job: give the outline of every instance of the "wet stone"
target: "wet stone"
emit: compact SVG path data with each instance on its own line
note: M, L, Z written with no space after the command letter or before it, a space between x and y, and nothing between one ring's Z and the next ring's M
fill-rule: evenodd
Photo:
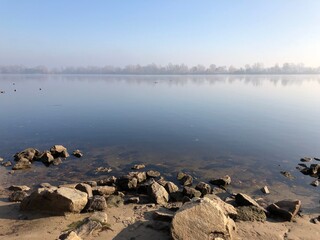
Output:
M137 170L145 168L145 165L143 164L135 164L132 168L132 169Z
M265 194L270 194L270 192L267 186L263 186L265 187L261 188L261 191Z
M318 187L319 185L319 180L318 179L313 181L309 184L315 187Z
M223 187L231 184L231 177L228 175L227 175L223 177L218 179L214 179L210 180L210 183L217 186L223 186Z
M286 171L281 171L280 173L284 176L289 179L294 179L294 177L290 172Z
M7 162L3 162L2 164L5 168L6 167L12 166L12 165L11 161L5 161Z
M154 170L150 170L146 172L146 174L148 178L155 178L160 177L161 173L160 175L160 172Z
M80 158L84 155L83 154L80 150L76 149L78 150L74 150L72 154L74 156L78 158Z
M308 162L312 161L313 158L309 157L304 157L299 160L302 162Z

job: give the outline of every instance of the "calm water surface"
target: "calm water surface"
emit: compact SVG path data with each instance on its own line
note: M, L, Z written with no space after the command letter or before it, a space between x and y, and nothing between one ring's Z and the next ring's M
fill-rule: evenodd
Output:
M301 156L320 156L320 76L129 76L95 76L81 75L77 76L15 75L0 75L0 90L4 90L6 94L0 94L0 156L10 161L14 153L28 147L35 147L41 150L49 149L53 144L64 144L70 151L79 148L86 154L82 159L68 158L61 165L46 167L39 163L34 164L30 170L17 171L12 175L8 174L9 168L0 167L0 183L4 185L19 183L38 184L39 182L62 183L102 178L108 174L97 174L94 170L100 166L111 166L116 175L128 170L133 163L144 162L151 168L161 170L167 178L174 179L176 172L182 170L190 172L201 181L230 174L233 180L232 191L241 191L260 196L259 188L265 185L269 185L272 193L265 198L271 201L283 198L298 198L302 200L306 210L311 209L319 211L319 189L308 185L314 179L303 175L295 169ZM284 170L289 171L295 176L294 180L285 179L279 172Z

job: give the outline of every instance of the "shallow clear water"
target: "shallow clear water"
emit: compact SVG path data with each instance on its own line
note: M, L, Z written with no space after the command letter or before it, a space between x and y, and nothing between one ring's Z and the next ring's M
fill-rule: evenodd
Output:
M10 161L14 153L28 147L33 147L43 150L48 149L55 144L64 144L70 151L79 148L85 153L85 157L78 159L70 157L59 166L46 167L38 163L34 164L30 170L16 172L12 175L7 173L9 168L0 167L0 184L19 183L36 184L40 182L60 183L79 180L101 178L104 174L95 174L94 169L100 166L113 166L115 175L128 170L132 163L139 162L148 163L150 168L160 169L170 178L174 179L175 173L180 170L188 171L200 179L206 180L226 174L230 174L234 183L232 188L253 194L260 195L258 189L265 185L271 186L272 195L266 196L271 200L283 197L299 198L304 201L305 208L319 208L319 189L308 185L313 179L298 172L295 168L301 156L320 156L320 76L315 75L295 76L102 76L80 75L74 76L58 75L54 76L40 75L0 75L0 90L4 90L6 94L0 94L0 156ZM290 181L279 174L283 170L290 171L296 178Z

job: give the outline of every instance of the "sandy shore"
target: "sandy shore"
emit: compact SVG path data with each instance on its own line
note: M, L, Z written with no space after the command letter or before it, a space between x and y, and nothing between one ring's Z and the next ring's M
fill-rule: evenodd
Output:
M69 214L65 216L53 216L32 212L23 212L19 211L19 203L14 203L8 202L7 197L9 192L5 189L1 189L0 198L0 239L14 239L18 240L23 239L37 240L44 239L57 239L62 232L67 229L70 224L81 220L90 215L90 213L80 214ZM154 211L160 208L155 205L148 206L141 204L129 204L119 207L108 208L107 212L110 229L95 234L84 239L114 239L118 240L137 239L147 240L148 239L170 239L170 223L153 220L152 215ZM312 223L311 219L317 216L316 214L297 216L293 222L279 222L269 219L265 222L236 222L237 232L236 239L264 239L290 239L313 240L320 239L320 225Z

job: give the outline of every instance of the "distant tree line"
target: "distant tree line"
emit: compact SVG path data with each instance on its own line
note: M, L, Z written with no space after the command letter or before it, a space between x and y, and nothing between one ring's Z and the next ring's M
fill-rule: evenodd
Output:
M247 64L243 67L239 68L232 66L216 66L214 63L207 67L203 65L198 65L190 67L184 64L170 64L163 66L154 64L144 65L130 65L123 67L106 66L102 67L89 66L87 67L70 67L54 68L50 69L44 66L28 67L19 65L7 66L0 66L0 74L129 74L146 75L150 74L163 75L183 75L228 74L320 74L320 67L307 67L303 64L285 63L281 66L277 64L271 67L264 67L264 65L260 63L256 63L252 65Z

